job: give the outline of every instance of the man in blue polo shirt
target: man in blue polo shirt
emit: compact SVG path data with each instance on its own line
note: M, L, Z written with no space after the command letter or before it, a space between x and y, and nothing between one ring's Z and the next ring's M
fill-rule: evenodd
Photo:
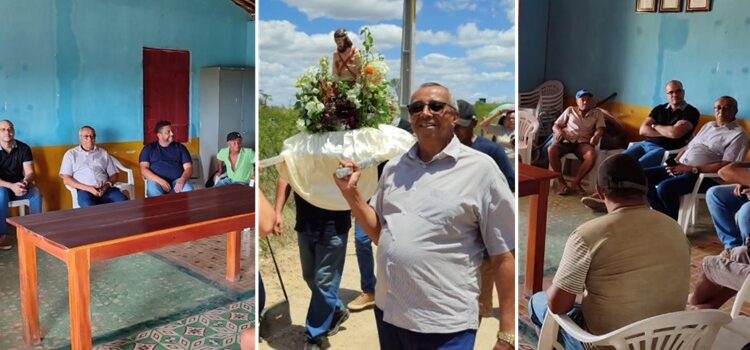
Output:
M155 130L158 140L145 146L139 155L140 169L147 182L147 196L151 197L165 194L192 191L192 187L188 182L192 172L192 159L186 147L178 142L174 142L174 135L170 121L158 121Z
M8 250L12 248L7 235L7 228L8 206L10 201L25 199L29 200L29 207L31 214L40 213L42 208L42 197L37 188L33 186L34 174L32 154L30 147L24 143L15 139L15 132L13 123L8 120L1 120L0 125L0 145L2 149L0 153L0 250Z

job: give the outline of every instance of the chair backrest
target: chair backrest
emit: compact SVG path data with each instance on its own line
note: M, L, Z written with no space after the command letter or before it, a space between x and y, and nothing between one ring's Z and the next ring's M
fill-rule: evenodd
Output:
M740 316L740 312L742 308L745 303L750 303L750 275L748 275L736 296L730 315L733 318Z
M520 135L518 141L520 145L528 146L532 146L534 142L534 138L539 127L539 122L529 111L522 109L518 110L519 129L518 130Z

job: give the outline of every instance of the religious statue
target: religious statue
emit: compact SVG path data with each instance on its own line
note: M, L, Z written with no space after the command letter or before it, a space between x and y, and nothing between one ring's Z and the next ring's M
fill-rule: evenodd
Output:
M348 36L347 30L342 28L335 31L334 36L335 42L337 47L333 54L333 60L332 71L334 77L341 81L355 81L360 74L361 60L360 54Z

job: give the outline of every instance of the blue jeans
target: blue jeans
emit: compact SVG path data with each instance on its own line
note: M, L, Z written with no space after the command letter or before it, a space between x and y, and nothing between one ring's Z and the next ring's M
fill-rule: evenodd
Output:
M151 197L160 196L166 194L160 185L157 183L149 180L146 185L147 187L147 197ZM182 192L188 192L193 190L192 186L189 182L185 182L183 187ZM171 182L171 188L169 193L174 193L174 187L178 179Z
M476 337L476 329L469 329L453 333L420 333L398 327L383 321L383 312L376 306L374 309L379 341L381 349L398 350L468 350L473 349Z
M374 261L371 240L358 224L355 224L355 247L358 263L360 275L361 290L366 293L374 293L375 289L376 279L374 272Z
M545 291L534 293L529 301L529 305L528 309L530 314L530 318L537 328L537 331L541 329L548 310L548 297ZM561 327L558 334L557 341L563 345L566 350L583 350L584 346L583 343L569 335ZM580 326L583 326L583 315L580 308L580 305L575 305L566 315L571 318L574 322Z
M9 214L9 208L8 206L10 201L25 199L29 199L29 208L30 214L34 214L41 213L42 209L42 197L37 187L30 187L27 193L22 196L16 196L12 190L4 187L0 187L0 237L1 237L7 234L7 224L6 219Z
M339 297L339 289L345 261L347 238L347 234L342 234L330 236L315 236L298 233L298 241L303 278L312 292L306 319L306 337L310 340L316 340L327 333L332 325L333 316L336 311L345 309Z
M717 235L724 245L726 250L743 245L750 234L750 205L746 196L735 196L733 192L737 185L726 185L722 186L716 186L709 189L706 194L706 201L713 220ZM735 214L737 214L737 219L735 222Z
M227 177L225 177L215 183L213 187L217 187L234 184L239 184L248 185L248 182L236 182Z
M648 183L648 191L647 195L649 203L652 209L659 211L677 220L679 211L680 197L692 192L699 175L690 173L672 176L667 173L665 165L651 168L645 169L645 173ZM699 191L704 192L709 188L718 183L711 179L705 179Z
M664 148L654 143L647 141L643 141L634 144L622 153L638 160L641 165L644 169L654 167L661 166L665 150Z
M101 197L97 197L90 193L86 191L81 190L77 190L78 206L82 208L100 204L114 203L117 202L126 201L129 199L117 188L109 188L107 192L102 195Z

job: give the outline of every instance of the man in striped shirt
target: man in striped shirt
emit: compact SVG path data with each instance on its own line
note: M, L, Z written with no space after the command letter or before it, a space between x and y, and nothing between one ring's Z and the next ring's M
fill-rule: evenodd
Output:
M591 333L597 335L605 334L637 321L661 314L684 310L689 288L690 272L690 246L679 225L668 216L649 208L646 204L645 196L647 189L644 171L636 159L620 153L607 159L600 166L596 189L607 206L608 214L585 223L577 228L568 239L561 261L551 287L545 292L536 293L530 300L529 309L532 321L540 328L548 309L555 314L565 313ZM566 349L583 349L580 342L562 333L558 338L564 344ZM583 295L581 305L575 305L577 295Z

